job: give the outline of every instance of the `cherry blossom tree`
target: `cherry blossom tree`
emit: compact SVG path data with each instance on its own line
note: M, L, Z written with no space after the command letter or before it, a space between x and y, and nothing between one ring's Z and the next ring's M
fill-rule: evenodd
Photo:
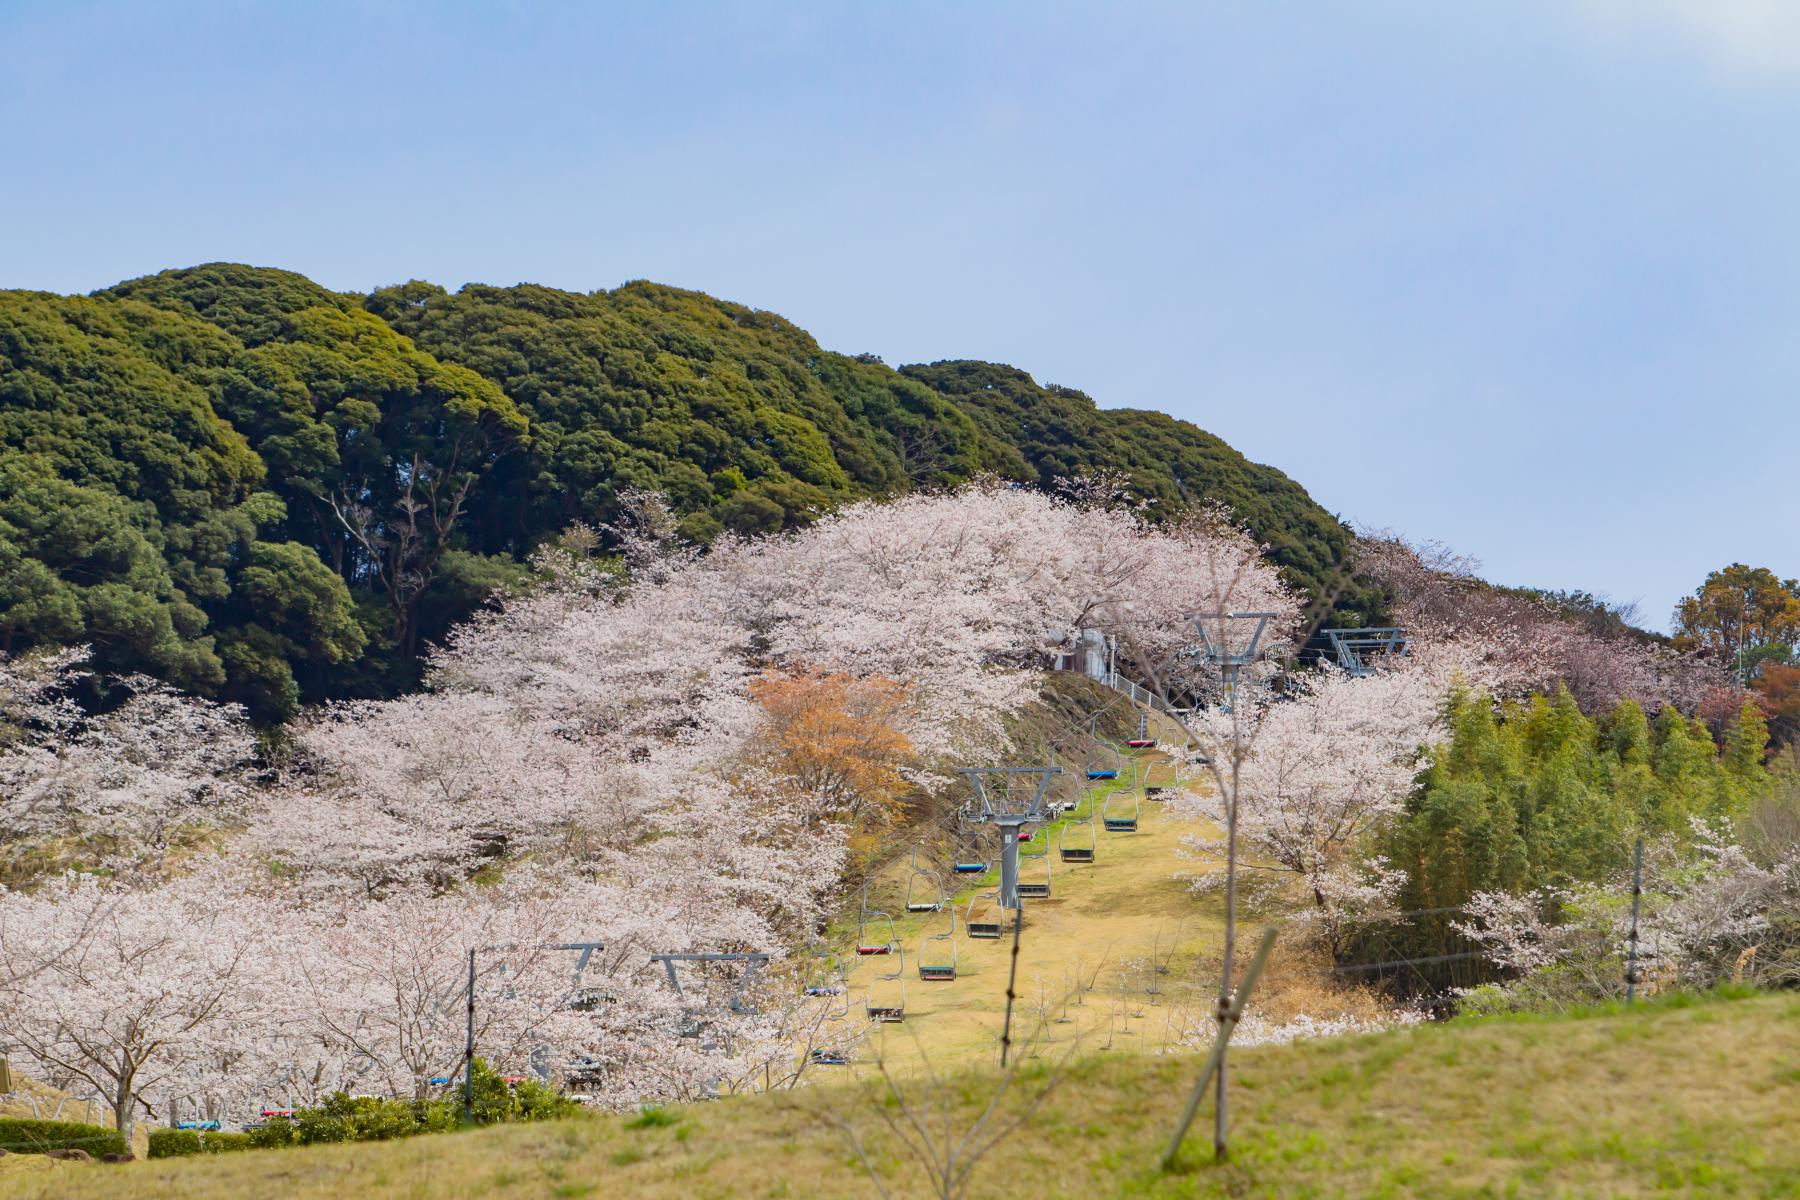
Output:
M1727 681L1714 663L1675 650L1617 620L1600 623L1556 610L1545 597L1491 585L1478 577L1479 562L1436 543L1415 544L1384 530L1358 539L1358 566L1391 594L1396 620L1407 628L1411 643L1453 647L1472 664L1471 681L1498 694L1551 693L1560 684L1567 687L1586 711L1609 710L1628 697L1650 712L1668 703L1690 712L1706 691Z
M1333 670L1290 679L1286 696L1263 709L1256 737L1237 780L1248 868L1297 877L1308 896L1320 928L1334 955L1342 949L1342 920L1348 915L1386 907L1402 879L1401 874L1362 854L1371 831L1401 808L1413 782L1420 753L1440 731L1440 714L1452 681L1419 662L1358 678ZM1187 796L1178 803L1222 822L1225 818L1217 794ZM1182 840L1187 852L1216 862L1218 848L1190 835ZM1196 885L1208 890L1220 884L1219 871L1203 875Z
M52 839L74 839L111 867L126 866L167 849L185 830L236 820L244 803L254 744L240 709L185 696L148 677L125 678L115 684L125 699L115 707L90 716L69 695L85 672L86 650L76 650L0 660L0 835L14 854Z
M186 876L142 890L79 875L49 883L37 892L0 894L0 958L13 965L13 979L0 981L0 1038L28 1067L47 1075L83 1080L108 1097L127 1141L139 1107L173 1081L190 1078L192 1065L226 1045L240 1045L280 1016L261 1007L262 990L251 981L259 967L262 942L255 906L241 904L241 879L218 867L204 866Z

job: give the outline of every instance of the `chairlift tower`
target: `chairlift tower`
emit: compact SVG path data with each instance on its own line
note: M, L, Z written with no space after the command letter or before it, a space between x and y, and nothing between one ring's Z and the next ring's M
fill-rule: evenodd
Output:
M1202 656L1221 671L1225 692L1225 709L1230 711L1242 668L1256 661L1262 655L1262 640L1269 622L1277 613L1259 612L1220 612L1191 614L1201 638ZM1249 629L1248 639L1240 648L1235 646L1230 632L1237 629ZM1214 622L1212 632L1208 631L1208 622Z
M1405 656L1409 648L1404 629L1396 627L1329 629L1323 631L1330 642L1338 666L1351 676L1365 676L1372 673L1374 668L1365 660L1365 656Z
M1045 801L1052 779L1062 773L1061 768L1053 766L1032 767L993 767L961 768L958 772L969 779L977 800L974 821L994 825L1001 834L1001 872L999 902L1002 908L1016 910L1022 908L1019 893L1019 833L1023 826L1043 823L1048 817ZM1022 802L1013 794L1015 782L1030 790ZM1000 785L998 793L989 785L995 782Z

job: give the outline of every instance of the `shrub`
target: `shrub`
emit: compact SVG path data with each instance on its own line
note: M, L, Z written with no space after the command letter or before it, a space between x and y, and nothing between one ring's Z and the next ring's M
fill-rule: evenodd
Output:
M382 1140L453 1130L463 1122L463 1101L460 1093L427 1100L357 1097L339 1092L316 1106L299 1110L291 1117L276 1117L246 1135L248 1144L257 1148L324 1143ZM487 1124L555 1119L579 1111L579 1105L550 1087L529 1079L510 1084L485 1064L477 1060L474 1079L474 1123Z
M153 1129L149 1135L149 1157L153 1159L240 1151L252 1148L254 1144L253 1135L245 1133L172 1129Z
M128 1150L124 1137L117 1131L83 1123L15 1118L0 1118L0 1147L12 1153L44 1153L59 1149L80 1149L97 1158L107 1153L126 1154Z
M201 1139L198 1131L177 1129L157 1128L150 1131L148 1137L148 1156L152 1159L198 1155L201 1151Z

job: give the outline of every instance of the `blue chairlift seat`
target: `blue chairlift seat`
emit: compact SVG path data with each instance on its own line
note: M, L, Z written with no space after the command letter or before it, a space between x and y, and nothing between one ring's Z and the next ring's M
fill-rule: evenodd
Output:
M1118 778L1118 771L1110 769L1103 769L1101 770L1090 770L1085 773L1088 780L1110 780Z

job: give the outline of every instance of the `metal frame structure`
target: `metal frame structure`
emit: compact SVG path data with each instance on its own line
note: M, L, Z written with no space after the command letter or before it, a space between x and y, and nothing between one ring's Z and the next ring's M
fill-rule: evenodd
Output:
M725 953L668 953L651 955L649 960L662 964L668 979L678 998L686 999L676 968L676 963L715 962L738 962L746 965L735 986L727 1005L732 1013L745 1014L756 1011L742 1004L742 997L753 980L770 959L770 954L763 952L729 952Z
M1044 800L1053 778L1063 773L1057 766L1032 767L990 767L960 768L958 772L969 780L974 791L977 807L973 820L995 826L1001 834L1001 873L999 903L1002 908L1016 910L1021 908L1019 878L1019 832L1026 825L1042 823L1047 817ZM1021 807L1012 797L1013 782L1036 776L1035 786ZM1003 783L1005 791L996 798L987 783L996 779ZM1047 880L1041 894L1048 895ZM1046 872L1049 867L1046 845Z
M1374 668L1365 661L1365 655L1404 656L1408 653L1408 640L1404 629L1399 627L1370 627L1350 629L1328 629L1323 631L1330 642L1338 666L1354 677L1371 674Z

